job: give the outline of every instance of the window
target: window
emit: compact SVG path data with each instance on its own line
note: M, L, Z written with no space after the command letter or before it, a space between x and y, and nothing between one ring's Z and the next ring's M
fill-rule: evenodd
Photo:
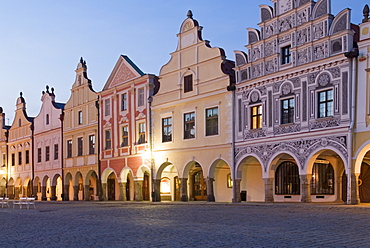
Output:
M290 63L290 59L291 55L290 50L291 46L289 45L290 46L286 46L281 49L281 63L282 65Z
M184 93L188 92L193 91L193 81L192 76L194 75L190 74L192 75L188 75L184 77Z
M251 129L255 129L262 128L262 105L258 105L251 108Z
M21 123L22 123L20 118L18 121L18 126L21 127Z
M11 158L12 162L11 160L12 163L12 166L15 166L15 153L12 153Z
M127 93L123 93L125 94L121 94L121 111L127 110Z
M81 125L83 121L82 111L79 111L78 114L78 124Z
M299 195L300 193L300 181L298 171L298 167L295 163L286 161L280 164L276 170L275 177L275 194L295 195Z
M106 99L105 102L105 116L109 116L110 114L110 99Z
M111 132L110 130L106 130L105 133L105 150L111 149Z
M72 156L72 140L68 140L67 143L67 158L71 158Z
M40 163L41 161L41 148L38 148L37 151L37 162Z
M291 99L286 99L281 101L281 124L293 123L294 121L294 98L289 98Z
M95 154L95 135L90 135L89 138L89 155Z
M196 138L195 137L195 112L190 112L192 113L188 113L184 114L184 139Z
M26 152L25 157L25 163L28 164L29 164L29 159L30 155L29 150L24 151Z
M206 109L206 136L215 135L219 134L218 133L218 107L214 107L216 108Z
M45 161L49 161L50 159L50 148L51 147L47 146L45 148Z
M49 125L49 114L46 114L46 125Z
M18 165L22 165L22 152L18 152Z
M128 126L123 126L122 129L122 138L121 147L128 146Z
M58 144L54 144L54 160L57 160L59 156L59 149Z
M328 162L324 160L319 163L314 163L313 170L312 168L311 189L311 194L315 195L320 194L333 195L334 193L334 171L332 165Z
M167 117L169 118L163 118L162 121L162 142L168 142L172 141L172 117Z
M323 91L318 93L318 117L320 118L324 117L333 116L333 90L331 89L329 90Z
M138 136L139 136L138 140L138 144L142 144L146 142L145 131L146 133L146 127L145 123L139 123L139 132Z
M143 106L144 104L144 88L139 88L138 91L138 106Z
M83 138L81 137L80 136L77 140L78 151L77 152L77 156L82 156L83 154Z

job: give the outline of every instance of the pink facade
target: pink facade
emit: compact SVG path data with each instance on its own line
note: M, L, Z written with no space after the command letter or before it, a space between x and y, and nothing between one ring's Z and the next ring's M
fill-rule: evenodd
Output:
M38 116L34 118L34 193L39 200L62 200L62 125L64 104L55 102L54 88L51 88L51 93L48 86L46 86L46 92L43 90L41 99L42 103L42 106Z
M150 160L147 155L149 154L149 127L148 104L148 98L152 94L151 87L156 80L155 75L145 74L126 56L122 55L119 58L111 74L100 95L100 135L102 185L104 198L110 200L150 200L149 188Z

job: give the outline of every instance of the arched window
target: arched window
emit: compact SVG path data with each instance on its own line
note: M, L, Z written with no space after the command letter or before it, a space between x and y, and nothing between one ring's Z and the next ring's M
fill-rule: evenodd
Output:
M326 161L323 161L319 163L314 163L312 171L311 186L311 194L313 195L322 194L329 195L333 195L334 193L334 171L332 166L328 161L326 164Z
M276 170L275 177L275 194L294 195L299 195L300 193L300 182L298 168L296 164L292 162L287 161L282 163L281 163Z

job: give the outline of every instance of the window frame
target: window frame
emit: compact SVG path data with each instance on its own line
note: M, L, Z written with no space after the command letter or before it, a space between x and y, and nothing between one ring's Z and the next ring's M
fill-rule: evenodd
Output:
M313 164L312 171L312 175L310 185L311 195L335 195L335 172L333 167L329 161L323 161L317 161ZM326 166L326 168L318 168L325 166ZM325 191L325 187L330 187L328 188Z
M317 92L317 118L325 118L334 116L334 90L333 88L329 88L329 89L322 90ZM325 108L324 116L321 116L322 113L320 108L322 104L326 107ZM320 97L322 93L325 93L325 100L323 101L321 101ZM331 102L331 116L328 112L328 104L329 106ZM329 101L328 98L328 92L331 92L331 98Z
M40 163L42 162L42 148L39 147L37 150L37 162Z
M290 124L294 123L295 117L294 115L295 111L295 99L294 97L290 97L290 98L281 99L280 102L281 105L280 110L280 124L282 125L286 124ZM284 108L284 102L288 102L288 107L286 108ZM291 102L292 100L293 107L290 106Z
M96 148L95 150L96 145L95 134L91 134L90 136L89 134L89 155L91 155L95 154L95 152Z
M50 146L45 146L45 161L49 161L50 159Z
M112 149L112 143L111 130L109 129L110 130L105 130L104 135L105 147L104 147L105 149L103 150L108 150Z
M59 145L58 144L54 144L54 160L58 160L59 158Z
M183 135L184 139L192 139L196 138L196 112L194 111L190 112L188 112L183 114ZM187 116L191 117L190 118L190 120L187 120ZM191 134L192 130L194 130L194 134ZM193 122L193 125L191 129L190 126L192 124Z
M29 160L30 155L29 150L25 150L25 164L29 164L30 163Z
M129 146L129 132L128 125L123 125L125 126L121 126L121 147L125 147Z
M83 122L83 114L81 109L79 112L78 110L78 125L81 125Z
M250 129L252 130L261 129L263 125L263 108L262 104L257 104L259 105L250 106ZM256 114L254 114L254 109L257 109ZM257 111L260 110L260 113ZM255 119L256 121L255 123L254 121ZM255 124L256 123L256 126Z
M126 104L128 104L127 93L122 93L121 96L121 111L126 111L128 109L128 105Z
M22 151L18 151L18 165L22 165Z
M138 137L137 141L138 140L137 144L142 144L146 143L146 122L139 122L138 125Z
M275 188L275 195L300 195L300 184L299 169L297 164L293 162L289 161L285 161L281 163L280 163L276 169L275 172ZM289 186L291 185L292 187Z
M205 122L206 120L205 129L206 133L205 134L206 136L210 136L219 135L219 108L218 106L216 107L206 108L205 111ZM208 115L208 111L211 110L213 115L209 116ZM210 123L215 121L216 119L216 125L210 125ZM217 115L215 115L213 114L213 110L217 110Z
M141 87L137 89L137 106L140 107L144 106L145 104L145 88L143 87Z
M191 75L187 75L183 77L184 91L184 93L192 92L193 90L193 74L189 74Z
M172 129L173 131L172 124L172 116L168 116L170 117L166 117L162 118L162 123L161 121L162 127L162 143L171 142L172 142Z
M281 47L281 65L285 65L291 63L291 47L292 49L291 45L289 45Z
M73 143L72 139L68 139L66 143L67 147L66 152L67 150L67 156L65 157L69 158L72 158L73 156Z
M83 144L84 140L83 142L83 137L78 137L77 140L77 156L82 156L84 155L83 150Z
M110 110L111 107L110 98L106 99L104 99L104 116L110 116L110 112L111 108Z

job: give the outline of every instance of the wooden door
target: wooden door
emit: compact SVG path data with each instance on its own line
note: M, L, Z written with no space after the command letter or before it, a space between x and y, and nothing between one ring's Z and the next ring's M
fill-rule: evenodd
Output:
M148 201L150 200L149 195L149 176L146 172L144 175L144 176L142 188L143 198L144 201Z
M370 166L367 164L363 162L361 168L361 172L359 178L359 184L358 182L359 187L359 191L360 201L363 203L370 203Z
M115 179L108 179L107 182L108 199L109 200L115 200Z
M201 169L200 171L195 172L193 175L193 195L195 200L206 200L207 198L207 190L205 181L203 177L203 173Z

